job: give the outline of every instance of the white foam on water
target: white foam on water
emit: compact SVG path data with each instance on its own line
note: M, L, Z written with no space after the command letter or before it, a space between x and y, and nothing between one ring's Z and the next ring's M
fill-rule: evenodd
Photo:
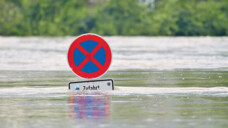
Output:
M170 70L174 69L193 68L200 68L204 69L213 68L219 68L228 69L228 54L227 50L228 46L228 37L104 37L109 44L112 50L113 58L110 70L142 69L157 69L161 70L166 69ZM43 70L47 71L54 70L64 70L70 71L67 61L67 52L70 45L76 37L0 37L0 70Z
M115 87L115 91L108 91L111 95L135 95L133 94L142 95L148 95L159 94L163 95L174 94L197 94L201 95L201 94L205 95L214 96L228 96L228 87L214 87L210 88L194 87L172 87L168 88L148 87ZM8 88L0 88L0 96L4 96L8 97L13 96L27 96L46 97L59 97L68 96L68 95L71 91L68 90L67 87L12 87ZM103 91L106 92L108 92L107 91ZM92 92L91 95L93 95Z
M228 87L213 87L209 88L197 87L170 87L166 88L150 87L116 87L116 92L113 93L116 94L122 95L127 94L140 94L144 95L155 94L201 94L216 95L218 96L222 94L223 95L227 95L228 97Z
M67 93L67 88L65 87L12 87L8 88L0 88L0 96L20 96L37 95L42 97L43 96L49 95L60 94L60 95L64 93Z

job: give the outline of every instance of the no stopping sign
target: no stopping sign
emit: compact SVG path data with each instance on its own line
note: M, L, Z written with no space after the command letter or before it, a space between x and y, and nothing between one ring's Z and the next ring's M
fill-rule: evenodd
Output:
M85 34L80 36L75 40L74 40L70 47L68 51L68 61L69 65L74 73L83 78L90 78L88 79L96 78L104 74L108 69L111 63L112 57L111 49L105 40L99 36L94 34Z

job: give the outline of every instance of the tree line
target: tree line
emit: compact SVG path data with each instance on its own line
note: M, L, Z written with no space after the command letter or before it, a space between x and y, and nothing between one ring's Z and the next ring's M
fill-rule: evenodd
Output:
M208 36L206 35L215 36L224 36L228 35L228 0L0 0L0 35L12 36L30 36L34 35L43 36L54 36L77 35L90 32L102 35L119 35L134 36L138 35L155 36Z

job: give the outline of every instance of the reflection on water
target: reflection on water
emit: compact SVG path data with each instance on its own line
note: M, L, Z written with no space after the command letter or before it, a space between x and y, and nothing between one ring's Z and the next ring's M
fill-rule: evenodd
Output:
M150 88L152 93L135 93L137 89L142 91L143 87L133 88L133 90L129 90L129 87L122 87L122 89L113 91L111 95L98 92L78 92L69 94L64 90L68 87L31 87L27 88L23 87L11 88L0 88L0 128L31 128L35 127L39 128L43 127L48 128L77 128L82 127L86 128L97 127L111 127L116 128L120 127L132 128L145 127L164 128L168 127L175 128L190 128L194 127L205 128L227 128L228 111L227 107L228 103L227 99L228 95L227 91L212 91L216 88L208 88L208 91L201 92L199 88L190 88L197 90L188 93L172 92L176 88L171 88L167 91L168 88ZM124 88L127 90L125 91L119 92ZM160 89L162 93L158 93Z
M89 92L81 91L77 91L75 92L71 92L70 97L68 102L69 104L69 115L71 119L81 119L85 121L87 120L92 121L90 120L96 121L100 120L98 121L104 122L104 123L109 121L111 116L111 97L108 93L104 93L96 91Z

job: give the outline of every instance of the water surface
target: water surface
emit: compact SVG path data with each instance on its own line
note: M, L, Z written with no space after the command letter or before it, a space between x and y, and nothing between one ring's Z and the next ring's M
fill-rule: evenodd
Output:
M113 79L116 86L115 91L107 92L69 92L67 87L69 82L83 80L79 78L71 72L66 59L66 54L70 44L76 37L0 37L0 126L6 128L54 127L58 128L67 127L138 127L155 127L159 128L168 127L178 127L189 128L193 127L208 128L213 128L215 127L224 128L228 127L228 69L228 37L118 37L105 37L112 49L113 55L113 60L109 72L100 79L109 78Z

